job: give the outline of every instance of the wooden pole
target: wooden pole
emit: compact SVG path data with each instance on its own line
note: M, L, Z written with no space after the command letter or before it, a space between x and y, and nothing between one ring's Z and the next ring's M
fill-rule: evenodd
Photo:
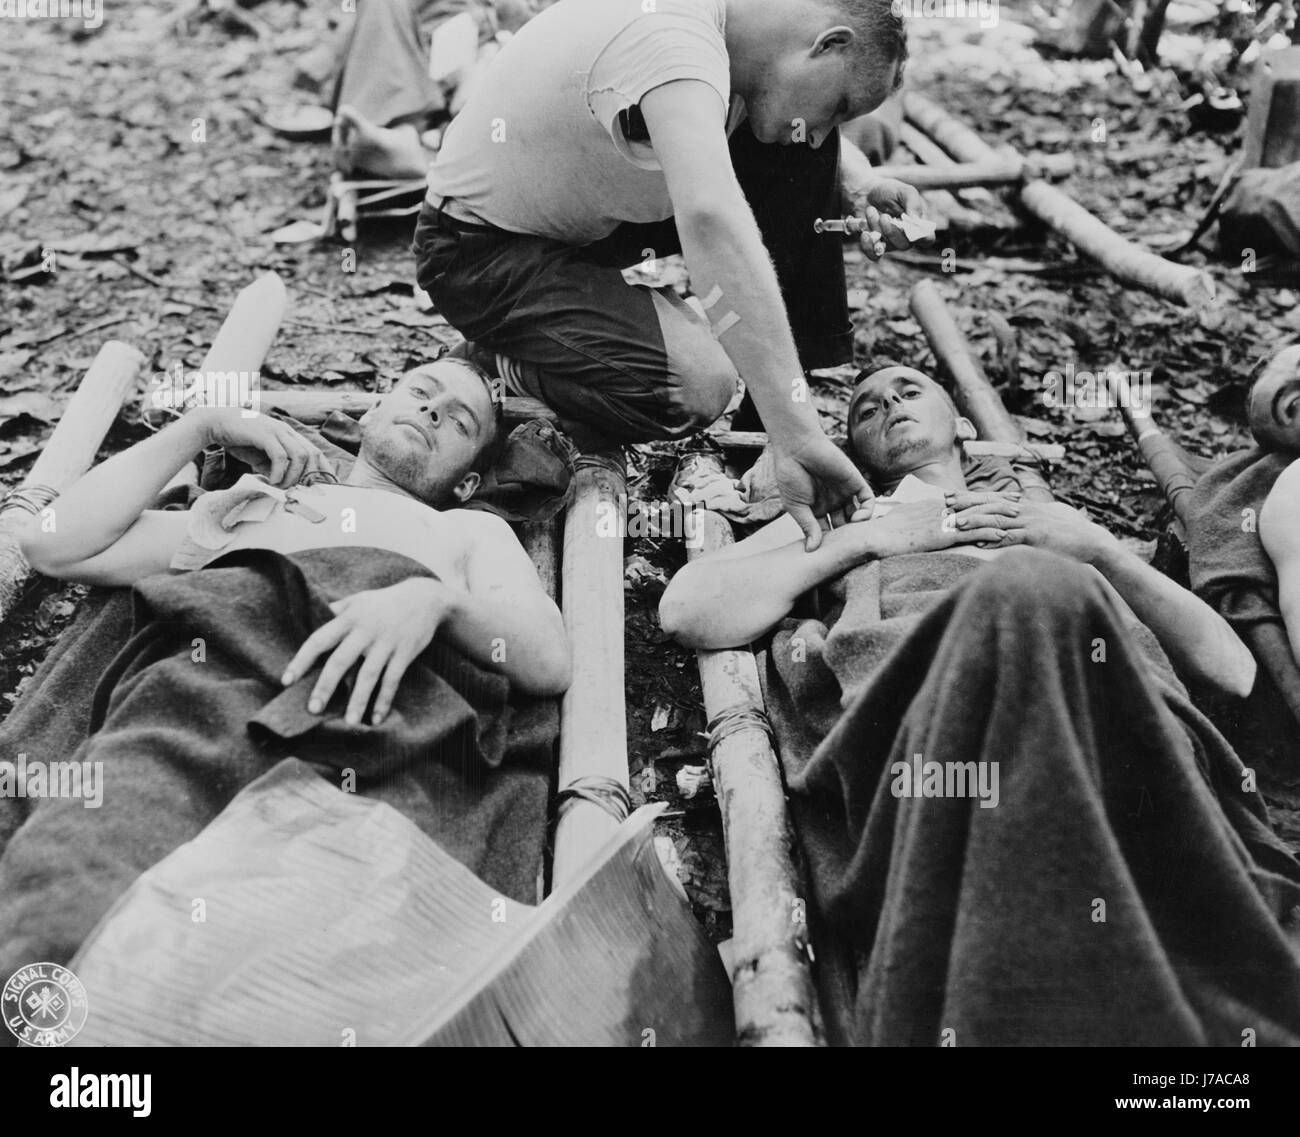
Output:
M95 456L144 363L144 356L135 347L119 341L110 341L101 348L20 488L46 487L56 493L61 493L90 468ZM33 519L30 512L13 505L0 509L0 621L8 616L31 570L18 545L17 534Z
M1018 200L1026 210L1071 241L1079 250L1102 265L1114 278L1198 311L1214 302L1214 282L1207 273L1189 266L1175 264L1126 240L1059 190L1038 178L1019 187ZM921 96L908 94L905 105L908 119L960 162L993 162L1003 156L936 104Z
M205 377L217 374L240 373L257 378L251 382L252 407L255 411L261 407L260 371L288 308L288 295L282 279L273 271L259 277L240 291L199 367L199 375ZM197 469L190 462L168 484L167 488L197 482Z
M1125 373L1117 370L1119 402L1122 416L1148 467L1155 476L1178 521L1186 532L1190 507L1190 494L1197 480L1180 448L1155 422L1149 405L1142 399L1133 395Z
M1139 42L1139 59L1148 66L1157 64L1159 57L1159 42L1163 32L1170 0L1157 0L1149 9L1143 22Z
M264 389L261 393L262 408L276 408L305 424L316 425L323 423L330 413L337 411L355 416L363 414L373 406L381 396L368 392ZM507 422L516 423L537 419L556 421L555 413L543 403L532 398L508 396L503 399L503 415Z
M900 179L920 190L947 189L1017 185L1027 179L1068 176L1074 169L1073 155L1044 155L1033 161L1007 156L975 161L933 166L883 166L876 168L875 173L881 177Z
M750 1046L815 1046L821 1041L815 1022L815 995L811 977L805 904L794 862L794 850L781 774L768 730L755 658L749 650L697 651L705 706L711 725L710 769L723 821L733 918L732 981L738 1043ZM732 528L721 515L702 510L703 536L687 553L690 560L733 544ZM676 475L680 482L702 466L719 472L723 466L715 454L697 454L684 457Z
M985 190L977 188L969 191L962 191L962 200L947 190L922 191L927 202L938 213L960 227L971 230L986 226L1002 224L972 208L964 202L980 203L986 207L996 205L999 212L1007 213L1006 207ZM914 126L905 122L900 131L900 141L919 162L929 166L946 168L957 164L942 149Z
M282 279L275 272L267 272L242 289L232 305L200 367L200 372L225 371L259 373L287 311L288 295Z
M974 162L996 160L1004 156L934 102L909 91L905 97L905 113L908 121L940 148L952 159L958 162Z
M1215 299L1215 286L1210 275L1191 266L1177 264L1127 241L1060 190L1044 181L1028 182L1019 192L1021 203L1042 221L1068 238L1079 250L1098 262L1117 279L1197 311L1210 307Z
M560 793L583 777L612 779L626 790L629 785L624 678L624 639L623 543L626 514L626 487L622 453L581 454L576 463L574 495L566 513L561 574L564 621L573 658L572 680L561 704L558 787ZM567 802L556 828L552 877L552 892L573 879L618 829L619 821L598 805L579 799Z
M970 418L985 441L1026 446L1024 432L1008 413L975 357L933 281L922 280L913 287L909 299L910 309L925 333L940 366L941 374L948 377L954 398L965 415ZM1051 502L1055 498L1040 474L1032 466L1013 462L1012 466L1027 499Z
M990 456L1010 458L1026 461L1061 461L1065 455L1065 447L1058 444L1018 443L998 442L990 440L963 441L963 450L970 456ZM769 444L769 436L763 431L735 431L719 428L710 428L703 433L724 450L761 450Z
M954 158L926 133L909 122L905 122L900 132L900 141L915 157L917 161L928 166L941 167L950 167L958 164Z

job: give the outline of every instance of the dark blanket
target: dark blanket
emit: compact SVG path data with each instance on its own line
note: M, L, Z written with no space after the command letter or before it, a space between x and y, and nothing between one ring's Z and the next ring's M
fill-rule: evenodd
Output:
M342 548L286 556L258 549L235 552L194 573L145 577L134 589L99 593L53 651L25 697L0 731L0 759L103 763L103 804L92 809L76 798L0 798L0 973L34 961L67 962L103 913L140 873L201 831L243 787L289 755L309 762L335 785L389 803L491 886L513 899L535 903L558 710L555 700L511 699L505 678L479 667L438 638L409 669L390 713L378 728L344 722L347 692L341 689L319 716L305 709L320 666L286 689L278 678L307 635L331 617L327 604L342 596L430 573L421 565L385 550Z
M1278 605L1277 577L1258 536L1258 516L1275 480L1294 458L1254 448L1230 455L1207 470L1192 492L1188 528L1189 571L1193 590L1224 616L1251 649L1260 665L1259 678L1249 700L1243 705L1227 707L1217 714L1235 747L1248 762L1270 771L1278 794L1295 797L1294 807L1300 807L1300 676Z
M951 554L898 557L856 569L828 593L825 621L788 619L771 641L766 670L769 702L810 878L823 1003L832 1040L876 1045L1241 1044L1247 1030L1261 1043L1300 1044L1300 867L1272 834L1259 795L1243 791L1243 766L1219 734L1189 703L1148 633L1136 631L1093 570L1039 550L1020 549L987 563ZM998 798L991 809L972 796L903 796L896 765L918 756L924 761L998 763Z

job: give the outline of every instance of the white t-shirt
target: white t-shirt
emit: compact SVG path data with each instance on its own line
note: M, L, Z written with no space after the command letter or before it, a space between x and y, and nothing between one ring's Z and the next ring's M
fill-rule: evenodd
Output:
M506 230L586 245L607 235L623 222L659 222L674 214L664 175L649 142L630 141L625 133L626 113L654 88L679 79L703 80L719 94L719 121L732 130L743 117L743 104L731 98L729 62L724 42L725 0L561 0L528 22L489 64L489 72L447 131L429 177L429 200L455 199L454 214L478 219Z

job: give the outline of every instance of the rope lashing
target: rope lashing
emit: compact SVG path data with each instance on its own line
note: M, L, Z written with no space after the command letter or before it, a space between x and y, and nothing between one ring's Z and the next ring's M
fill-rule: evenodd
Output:
M557 822L572 805L581 800L601 808L620 824L629 817L631 810L631 801L628 789L616 779L601 775L591 775L577 778L557 794Z
M59 496L59 492L48 485L32 485L12 489L0 497L0 512L11 509L20 509L37 516Z
M705 728L708 748L711 754L724 739L742 730L757 729L766 735L770 743L774 743L773 731L767 715L760 709L749 706L735 706L725 709L713 717Z

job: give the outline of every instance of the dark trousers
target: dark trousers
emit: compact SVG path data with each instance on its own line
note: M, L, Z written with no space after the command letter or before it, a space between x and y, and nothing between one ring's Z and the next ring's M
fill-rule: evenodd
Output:
M652 255L658 257L682 251L674 221L622 225L606 238L584 247L462 223L426 205L415 232L416 277L449 322L470 340L513 361L523 388L552 407L563 419L617 443L681 437L717 420L736 389L737 371L708 325L670 289L627 285L620 270ZM804 370L849 362L853 349L840 238L813 234L814 219L839 213L839 137L834 133L822 147L763 145L743 123L731 138L732 163L773 261Z

